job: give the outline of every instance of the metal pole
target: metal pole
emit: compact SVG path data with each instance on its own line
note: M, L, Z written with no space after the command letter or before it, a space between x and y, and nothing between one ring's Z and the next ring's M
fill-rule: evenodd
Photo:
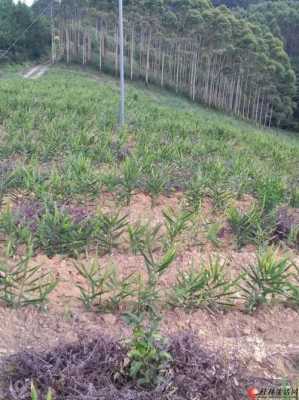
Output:
M125 86L124 65L124 42L123 21L123 0L119 0L119 48L120 52L119 56L120 76L120 103L119 120L119 124L122 128L125 122Z
M51 7L51 46L52 64L56 63L55 62L55 39L54 24L53 9L53 5L54 1L52 0Z

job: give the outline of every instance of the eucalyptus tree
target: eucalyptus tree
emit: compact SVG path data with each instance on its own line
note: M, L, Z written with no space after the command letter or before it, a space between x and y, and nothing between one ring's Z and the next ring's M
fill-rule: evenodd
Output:
M269 31L264 29L253 20L243 18L223 6L215 8L209 0L125 0L125 45L126 73L132 79L144 79L146 83L154 82L189 95L192 99L226 111L243 118L250 119L261 125L281 124L291 116L292 112L295 78L289 59L283 48L283 42ZM83 64L94 62L102 69L118 72L118 43L117 0L63 0L61 16L58 18L61 29L62 49L68 63L73 59L81 59ZM69 15L67 10L75 5L79 9L77 23L72 10Z
M32 9L23 3L16 3L12 0L0 0L0 48L9 59L17 60L29 58L37 58L48 51L51 39L49 25L43 16L36 20Z
M278 0L274 1L263 1L258 4L250 6L246 13L242 14L255 23L258 23L265 31L269 31L284 42L284 46L286 51L290 57L294 70L297 74L297 81L299 81L299 2L296 0ZM296 94L293 99L293 100L297 102L297 107L295 112L295 116L299 121L299 86ZM292 73L288 70L286 74L289 79L292 80ZM288 101L287 107L290 108L291 106Z

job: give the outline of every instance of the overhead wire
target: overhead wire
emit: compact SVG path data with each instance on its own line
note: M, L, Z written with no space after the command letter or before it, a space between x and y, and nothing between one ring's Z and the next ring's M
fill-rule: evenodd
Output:
M25 33L29 31L29 30L44 14L51 6L52 8L52 1L49 2L49 3L39 14L31 23L31 24L26 27L25 29L17 38L8 48L9 49L5 50L3 54L0 54L0 59L6 57L6 56L10 51L23 37Z

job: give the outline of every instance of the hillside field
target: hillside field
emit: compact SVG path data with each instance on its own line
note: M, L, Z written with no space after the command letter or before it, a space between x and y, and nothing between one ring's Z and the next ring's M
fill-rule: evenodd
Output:
M260 129L253 125L204 108L171 93L135 83L127 85L126 112L126 128L119 130L117 124L119 94L116 80L106 75L74 66L67 68L62 65L50 68L47 74L36 80L25 79L14 69L3 70L0 76L0 323L0 356L4 358L25 349L41 351L86 335L93 337L99 333L119 339L130 336L131 329L122 319L123 313L138 309L148 313L153 300L161 318L161 333L171 337L179 332L192 332L203 348L219 354L224 363L237 362L244 377L269 380L280 379L295 383L299 381L299 136L285 131ZM179 391L173 399L193 399L192 392L183 396ZM33 378L40 385L37 376L23 374L24 381ZM11 372L15 390L22 390ZM149 294L148 281L154 282L154 291ZM57 399L68 397L57 390Z

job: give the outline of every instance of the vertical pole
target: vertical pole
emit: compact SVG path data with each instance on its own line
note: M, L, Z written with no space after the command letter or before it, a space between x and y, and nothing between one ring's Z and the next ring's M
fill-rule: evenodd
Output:
M55 29L54 14L53 10L54 0L52 0L51 7L51 46L52 60L52 64L54 64L56 60L56 51L55 34Z
M125 122L125 89L124 68L124 42L123 21L123 0L119 0L119 52L120 52L119 56L120 78L120 103L119 120L119 124L122 128Z

